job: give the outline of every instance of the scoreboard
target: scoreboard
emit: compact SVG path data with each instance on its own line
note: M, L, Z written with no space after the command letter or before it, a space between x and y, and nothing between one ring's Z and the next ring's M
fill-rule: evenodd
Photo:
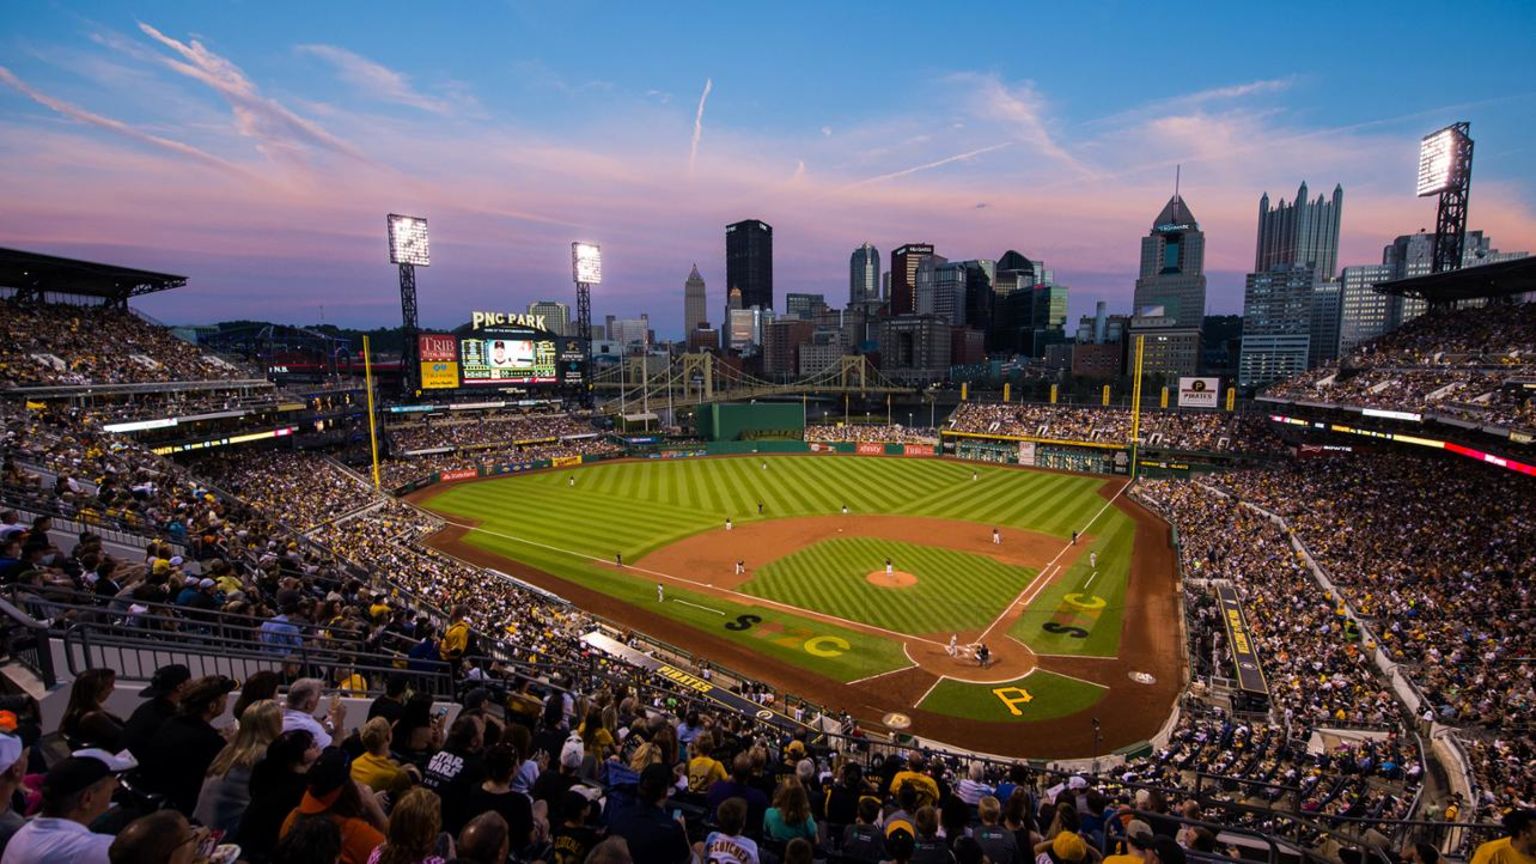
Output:
M488 390L581 384L582 378L580 340L556 335L540 328L518 323L484 325L480 324L467 332L421 334L419 338L421 386L423 390Z

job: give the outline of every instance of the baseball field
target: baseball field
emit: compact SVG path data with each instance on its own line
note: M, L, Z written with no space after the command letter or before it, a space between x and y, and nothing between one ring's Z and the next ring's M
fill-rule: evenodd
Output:
M879 723L888 718L928 737L1003 755L1068 757L1096 749L1088 718L1100 719L1102 751L1150 738L1167 715L1180 675L1172 559L1165 525L1120 494L1124 480L937 459L809 455L608 462L429 488L412 499L450 522L432 543L452 554L532 581L600 614L825 705Z

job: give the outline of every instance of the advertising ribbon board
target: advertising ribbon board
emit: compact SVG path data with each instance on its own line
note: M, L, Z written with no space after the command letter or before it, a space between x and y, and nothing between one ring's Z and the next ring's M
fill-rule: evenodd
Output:
M579 455L574 456L556 456L551 459L552 466L557 468L575 466L581 464L583 458Z
M1235 589L1227 585L1220 585L1217 592L1219 605L1225 621L1239 689L1253 694L1267 696L1267 685L1262 671L1260 659L1252 642L1244 613Z
M475 478L479 476L479 469L462 469L457 470L441 472L440 479L443 482L448 482Z
M856 444L855 451L857 455L884 455L885 451L884 445L880 443L863 442Z

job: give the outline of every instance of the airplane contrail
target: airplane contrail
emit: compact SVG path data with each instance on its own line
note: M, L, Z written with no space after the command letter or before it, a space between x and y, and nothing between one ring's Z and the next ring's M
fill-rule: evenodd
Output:
M692 176L702 134L702 120L707 99L712 89L712 79L707 78L698 104L691 144L689 160L689 172Z
M955 162L967 160L983 154L1001 149L1009 146L1014 142L1006 141L1001 143L944 158L939 160L872 177L850 184L847 188L851 188L885 180L892 179L931 169Z

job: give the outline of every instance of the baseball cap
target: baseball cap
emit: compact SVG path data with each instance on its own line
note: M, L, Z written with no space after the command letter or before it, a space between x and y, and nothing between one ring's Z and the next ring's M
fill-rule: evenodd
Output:
M97 748L86 748L72 752L72 757L97 759L107 766L112 773L123 773L138 767L139 763L132 753L126 749L116 754Z
M790 742L786 747L786 752L791 755L798 757L803 756L805 752L805 746L803 742L797 739Z
M57 796L69 796L89 788L104 779L116 773L106 762L93 756L71 756L60 761L50 768L43 781L43 788L46 794L50 793Z
M584 747L579 737L570 737L564 744L560 752L560 765L569 769L576 769L580 767L584 758Z
M6 771L16 763L24 754L26 749L20 737L8 733L0 734L0 772Z
M201 588L208 588L216 586L215 580L206 577L199 580L198 585Z
M1077 790L1087 788L1088 784L1086 779L1079 775L1073 775L1068 782L1068 789Z
M168 560L171 567L179 567L184 563L184 559L180 556L174 556Z
M345 751L339 747L332 746L323 750L307 774L308 792L317 797L323 797L335 791L350 780L350 760Z
M1128 841L1139 848L1151 848L1154 834L1149 824L1142 820L1132 819L1127 826L1126 835Z
M1061 831L1052 842L1051 849L1056 858L1066 861L1083 861L1087 855L1087 845L1078 834L1068 831Z
M156 669L149 686L140 691L140 698L156 698L168 695L185 682L191 679L190 669L185 664L170 664Z
M200 678L193 682L182 695L181 704L183 709L195 712L200 711L222 696L239 688L239 682L226 676L215 675Z

